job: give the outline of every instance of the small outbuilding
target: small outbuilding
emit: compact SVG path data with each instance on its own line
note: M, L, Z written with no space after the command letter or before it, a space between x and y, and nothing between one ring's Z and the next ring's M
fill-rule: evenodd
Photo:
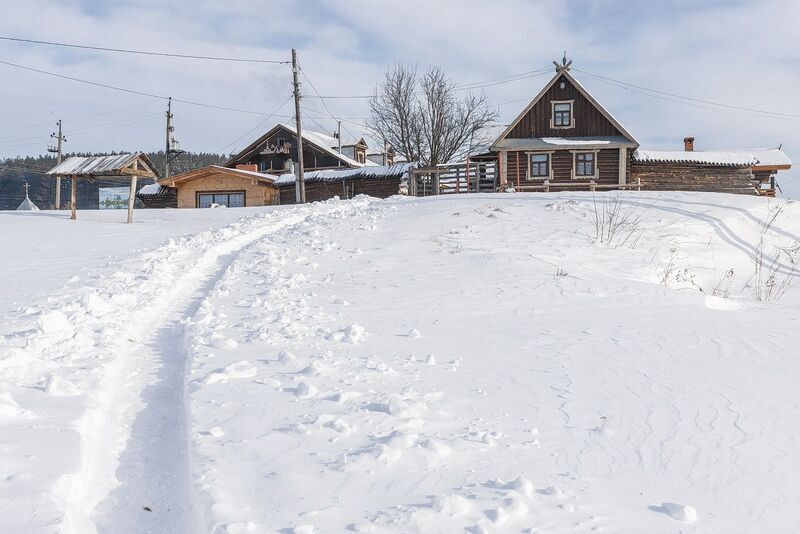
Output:
M148 178L157 178L158 174L153 164L145 154L139 152L131 154L124 154L105 156L82 157L76 156L67 159L48 172L48 176L63 176L71 179L71 219L75 220L77 216L77 186L79 178L92 181L99 178L110 179L117 179L130 183L130 191L128 201L128 211L127 222L131 223L133 219L133 210L136 197L137 181L139 177Z
M156 185L139 192L139 196L148 206L160 196L167 199L169 195L177 199L175 205L179 208L202 208L215 206L238 207L252 207L282 204L294 204L296 200L296 179L294 174L288 172L278 175L255 172L256 165L238 165L236 169L216 166L205 167L158 180ZM352 169L329 169L305 172L307 202L319 201L336 197L348 199L360 194L383 198L398 194L403 184L408 182L413 164L404 162L386 166L368 166Z
M256 165L240 165L234 168L212 165L158 180L160 186L177 190L177 208L203 208L215 205L230 207L252 207L278 204L277 190L273 185L278 176L256 172Z

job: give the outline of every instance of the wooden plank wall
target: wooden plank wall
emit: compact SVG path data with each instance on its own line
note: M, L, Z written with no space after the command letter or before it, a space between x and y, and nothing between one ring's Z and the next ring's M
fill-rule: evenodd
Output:
M631 177L633 181L640 179L644 190L674 190L720 192L747 194L755 194L752 183L753 174L750 168L725 167L690 164L647 163L633 163L631 167Z
M246 207L271 205L277 203L277 192L275 188L258 182L254 184L252 179L215 174L204 178L199 178L183 184L177 184L177 208L197 208L197 192L226 192L245 191L245 203Z
M570 82L566 81L565 88L561 90L558 81L546 92L537 104L526 113L508 135L508 138L597 136L605 136L622 135L616 127L601 114ZM550 127L551 111L551 101L560 101L563 100L574 100L573 111L575 119L575 127L567 129L555 129Z

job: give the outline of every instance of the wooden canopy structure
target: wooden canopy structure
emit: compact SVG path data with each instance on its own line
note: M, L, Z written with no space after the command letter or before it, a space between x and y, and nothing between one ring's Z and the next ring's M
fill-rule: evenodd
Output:
M130 181L130 193L129 197L127 223L131 223L133 219L133 211L136 194L137 177L157 178L158 175L153 164L145 154L138 152L137 153L106 156L83 157L75 156L67 159L46 174L54 176L71 176L71 219L75 220L77 216L77 182L79 178L92 180L98 178L118 178Z

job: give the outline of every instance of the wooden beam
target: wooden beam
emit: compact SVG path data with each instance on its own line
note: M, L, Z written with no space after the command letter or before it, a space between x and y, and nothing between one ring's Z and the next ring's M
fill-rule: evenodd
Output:
M619 170L618 185L625 185L627 181L627 160L628 162L627 153L628 153L626 148L619 148Z
M507 152L503 150L499 152L498 163L500 167L499 178L499 186L502 191L505 191L507 184Z
M124 175L134 175L144 177L154 178L157 175L153 172L144 170L137 170L138 162L137 160L134 164L132 169L122 168L119 172Z
M71 202L70 200L71 208L71 220L77 220L77 211L76 207L77 201L77 182L78 178L77 175L73 175L71 182Z
M128 205L127 223L129 224L133 222L133 213L135 201L136 194L137 176L135 173L138 167L138 160L133 162L133 168L134 174L131 175L130 182L130 191Z

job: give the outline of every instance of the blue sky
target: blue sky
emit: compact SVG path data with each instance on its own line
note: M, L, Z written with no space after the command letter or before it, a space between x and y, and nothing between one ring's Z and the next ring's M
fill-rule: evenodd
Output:
M186 53L288 59L290 47L297 47L303 69L320 93L345 96L369 94L389 64L400 61L442 66L457 83L477 82L547 67L566 50L577 69L654 89L727 104L797 115L780 119L748 112L694 106L646 96L574 71L575 76L648 148L680 149L683 136L695 135L697 149L783 145L800 169L800 104L793 98L800 83L800 49L797 44L800 4L792 0L752 1L542 1L406 0L402 2L323 0L304 2L239 0L150 1L34 0L4 6L0 34L65 42ZM163 145L163 101L82 85L0 65L0 156L41 153L46 146L51 126L24 127L64 118L68 150L90 151L156 149ZM268 113L290 97L290 69L284 65L226 64L66 50L0 41L0 59L154 94ZM176 135L185 149L203 151L233 150L247 144L260 130L233 143L262 120L264 116L174 104ZM533 97L548 79L548 75L482 88L507 123L525 106L524 99ZM353 135L360 135L368 107L363 99L327 100L328 107ZM336 126L306 82L307 128L332 131ZM800 196L800 170L782 174L782 180ZM291 106L287 103L263 128L290 118ZM84 117L132 106L138 107L95 117Z

